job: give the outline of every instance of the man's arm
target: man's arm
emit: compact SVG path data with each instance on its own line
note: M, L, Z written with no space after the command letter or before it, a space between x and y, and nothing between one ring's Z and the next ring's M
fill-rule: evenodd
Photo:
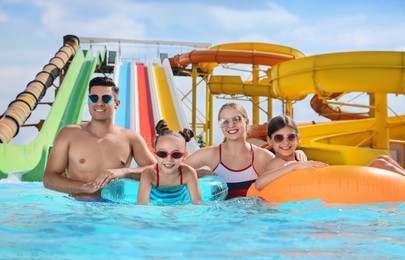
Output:
M69 145L70 135L73 129L68 126L62 129L55 139L54 144L47 162L43 178L43 183L46 188L61 192L70 194L81 193L93 193L97 191L97 188L90 184L83 182L67 178L61 175L65 172L68 164Z
M145 140L144 139L139 133L135 132L132 131L130 141L131 139L131 142L133 154L132 154L135 161L139 167L147 166L156 163L156 162L155 158L147 145Z

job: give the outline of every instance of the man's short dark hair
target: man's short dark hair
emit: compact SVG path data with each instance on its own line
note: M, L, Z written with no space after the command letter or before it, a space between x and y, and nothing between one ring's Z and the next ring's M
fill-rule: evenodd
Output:
M119 89L111 78L107 77L96 77L89 81L89 93L93 86L100 86L111 87L113 91L114 95L115 93L118 97Z

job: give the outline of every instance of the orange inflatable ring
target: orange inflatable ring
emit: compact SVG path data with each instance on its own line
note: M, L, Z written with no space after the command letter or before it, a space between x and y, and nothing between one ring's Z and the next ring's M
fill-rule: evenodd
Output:
M287 174L275 180L259 192L253 183L247 192L247 196L258 196L267 201L276 202L284 202L291 201L320 199L327 203L338 203L359 204L385 202L396 202L405 201L405 176L386 170L363 166L339 166L335 165L322 168L297 170Z

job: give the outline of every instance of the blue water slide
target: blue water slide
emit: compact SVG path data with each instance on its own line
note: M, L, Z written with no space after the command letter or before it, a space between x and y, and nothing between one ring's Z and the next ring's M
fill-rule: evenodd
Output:
M131 62L125 62L121 64L119 72L118 86L120 90L119 93L120 105L117 110L115 117L115 124L122 127L129 129L131 124L130 107L131 102L130 101L131 74Z

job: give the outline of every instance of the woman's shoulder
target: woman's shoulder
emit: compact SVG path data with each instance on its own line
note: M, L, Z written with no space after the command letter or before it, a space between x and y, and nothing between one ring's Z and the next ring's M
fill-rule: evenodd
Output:
M206 146L208 147L201 148L191 154L192 155L197 156L201 156L208 157L213 155L219 152L219 147L217 146Z
M264 148L260 147L257 146L252 144L252 147L255 154L255 156L261 156L265 158L266 159L271 159L275 158L275 155L270 151Z

